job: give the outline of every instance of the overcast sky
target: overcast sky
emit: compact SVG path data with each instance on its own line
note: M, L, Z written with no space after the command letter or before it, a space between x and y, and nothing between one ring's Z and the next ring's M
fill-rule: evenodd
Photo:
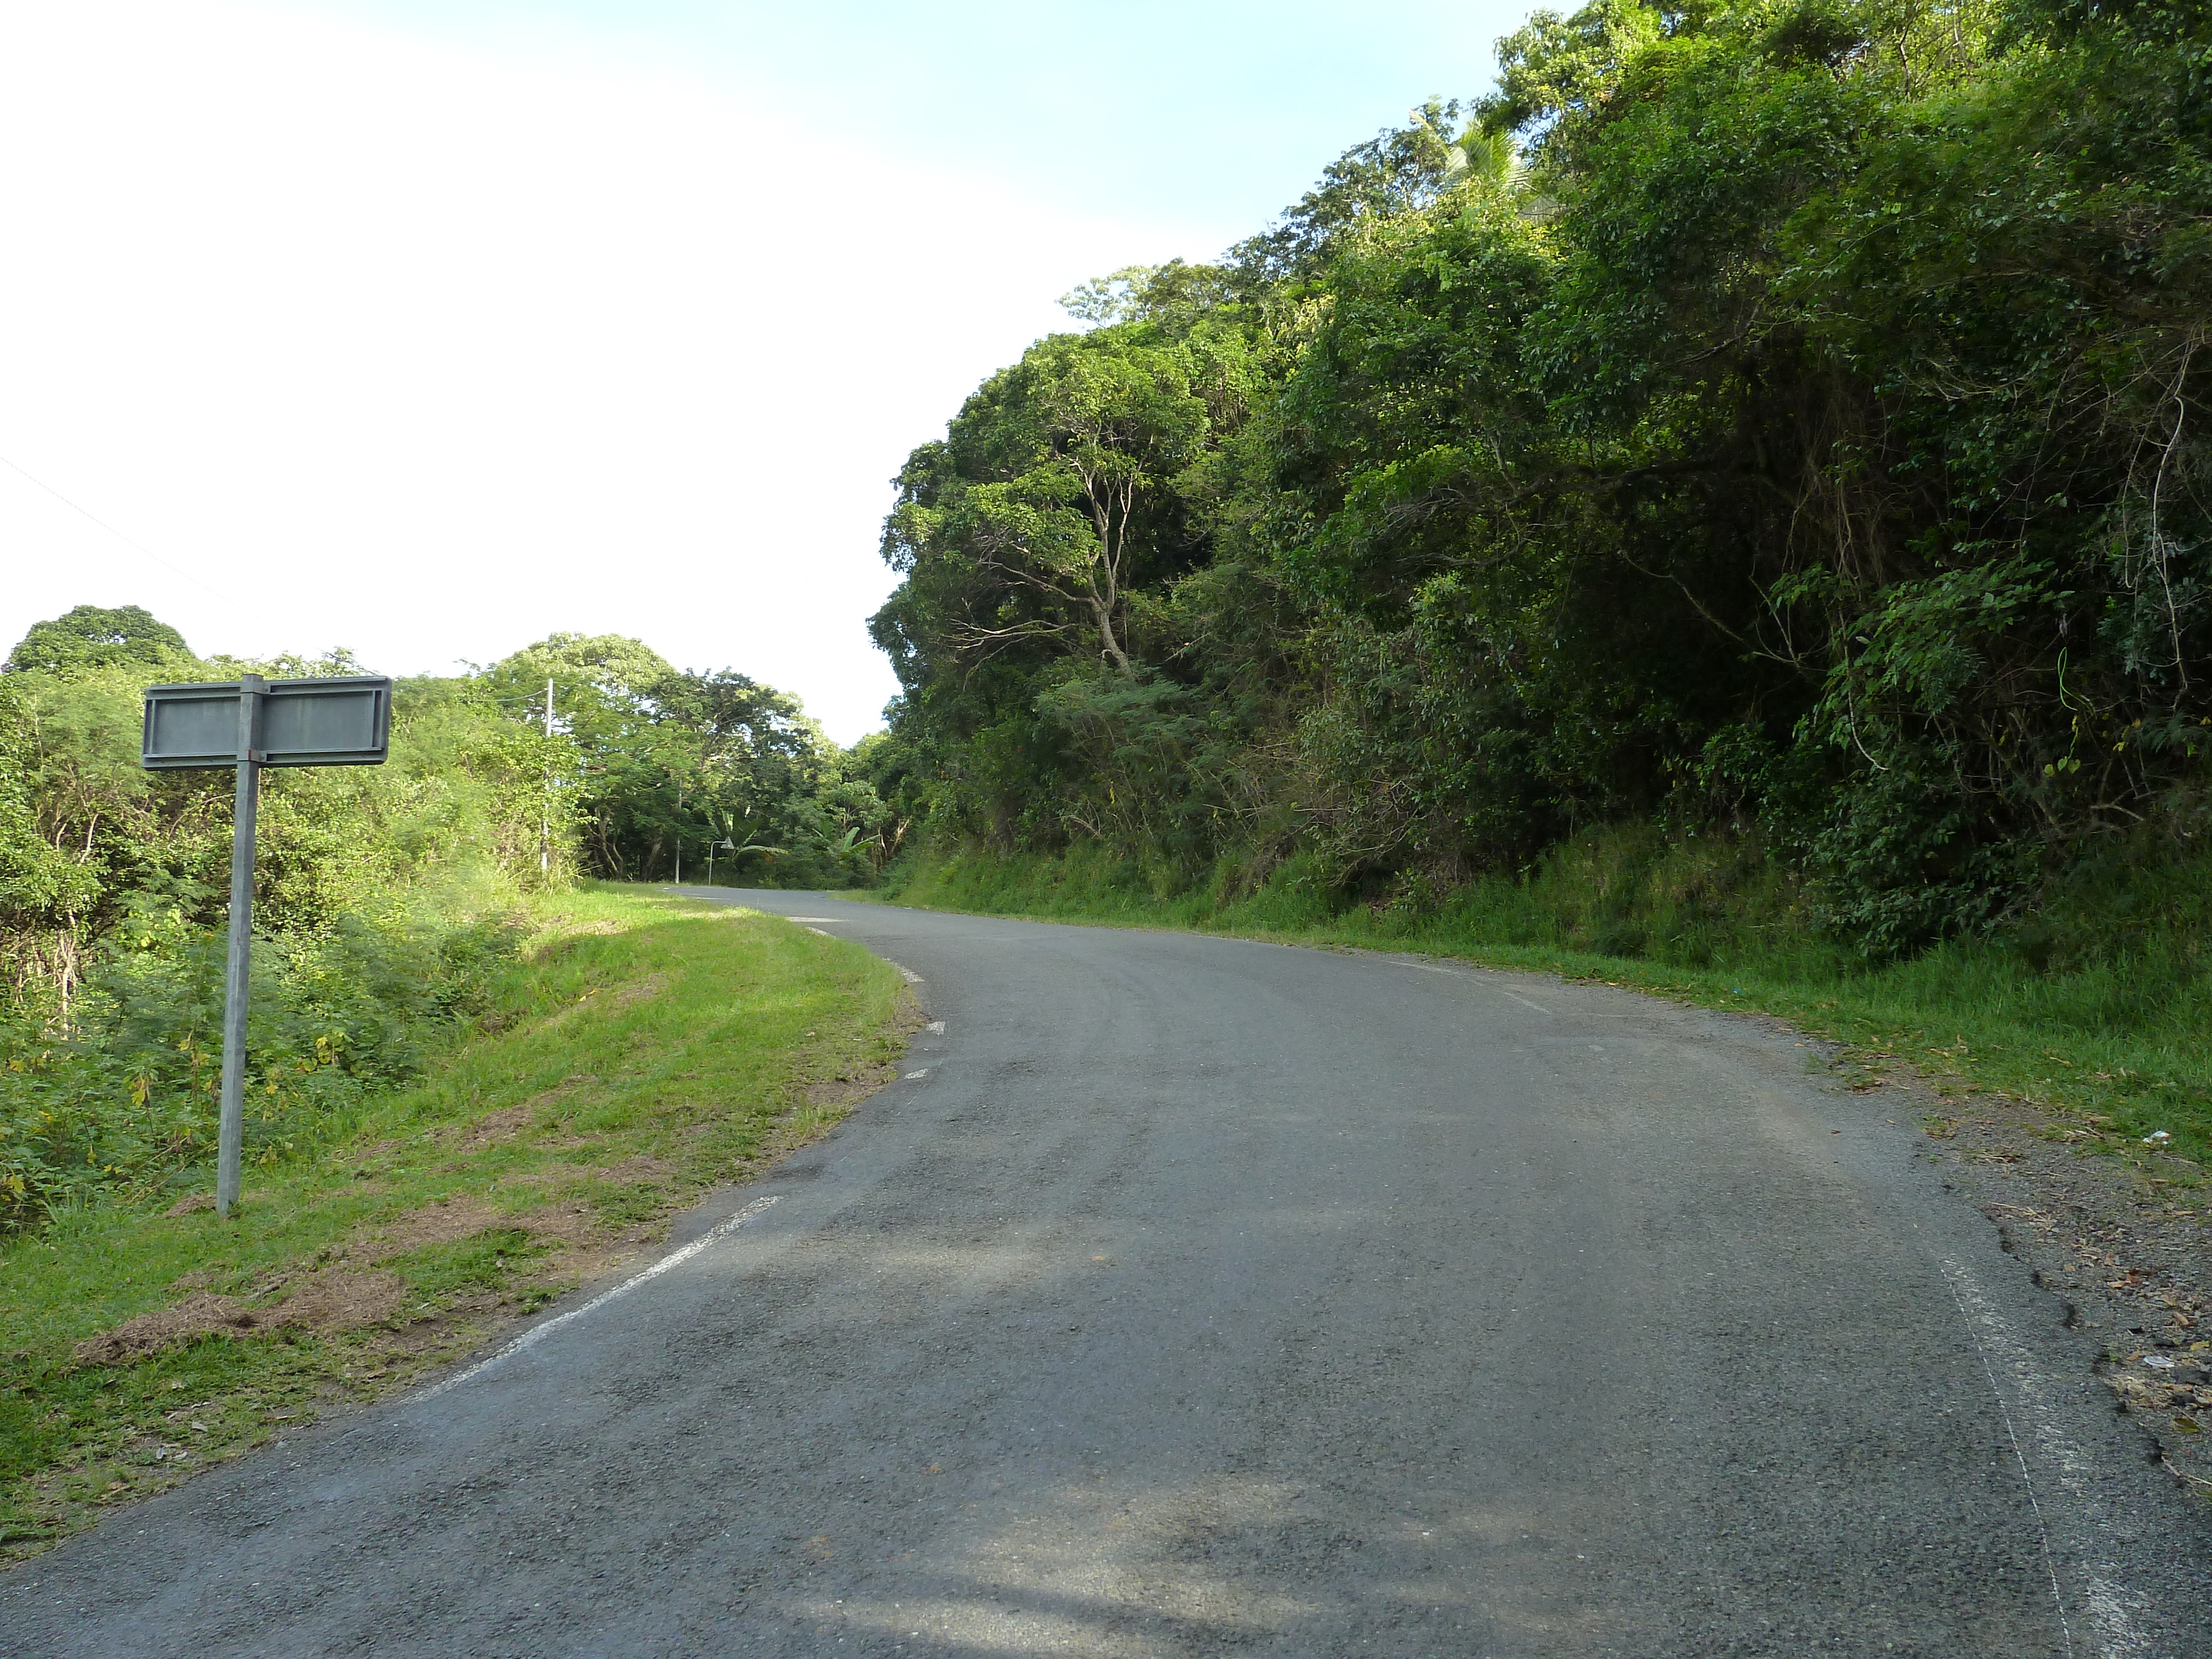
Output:
M840 741L872 728L896 685L864 628L892 581L876 550L891 474L984 375L1067 319L1054 301L1080 281L1129 263L1210 258L1292 202L1331 158L1429 95L1479 94L1522 7L1492 3L509 3L477 0L238 4L187 0L0 0L0 647L76 603L146 605L205 653L352 649L374 670L405 674L490 660L555 630L635 635L683 667L732 667L797 694Z

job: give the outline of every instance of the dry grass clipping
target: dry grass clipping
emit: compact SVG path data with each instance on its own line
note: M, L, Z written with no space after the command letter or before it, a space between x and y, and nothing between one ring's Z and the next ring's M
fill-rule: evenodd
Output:
M256 1310L231 1297L199 1291L171 1307L140 1316L75 1345L73 1358L78 1365L121 1365L224 1330L240 1334L265 1333L288 1328L328 1331L355 1329L389 1321L400 1310L405 1286L394 1273L331 1268L311 1275L273 1307Z
M514 1225L511 1219L478 1197L463 1195L403 1214L374 1230L366 1237L347 1248L346 1255L373 1264L427 1246L453 1243L470 1237L495 1225Z

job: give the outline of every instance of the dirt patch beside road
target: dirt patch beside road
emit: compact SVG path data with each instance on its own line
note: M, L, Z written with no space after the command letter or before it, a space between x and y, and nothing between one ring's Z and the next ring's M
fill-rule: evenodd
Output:
M2202 1494L2212 1495L2212 1184L2192 1163L2115 1135L2095 1119L2070 1117L1996 1093L1955 1095L1920 1085L1912 1088L1931 1159L1997 1224L2003 1247L2031 1266L2037 1283L2057 1298L2064 1323L2095 1333L2104 1346L2097 1373L2113 1394L2116 1408L2138 1425L2173 1478Z

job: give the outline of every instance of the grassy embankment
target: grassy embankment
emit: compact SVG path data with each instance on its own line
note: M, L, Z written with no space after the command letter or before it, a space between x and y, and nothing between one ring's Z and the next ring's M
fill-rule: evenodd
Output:
M246 1200L228 1222L205 1208L96 1206L0 1245L0 1559L27 1553L122 1504L339 1408L387 1393L656 1239L670 1213L708 1186L741 1177L829 1125L891 1072L911 1013L897 972L860 949L773 918L629 890L597 887L541 902L535 939L495 980L491 1012L433 1064L421 1084L365 1108L282 1163L247 1169Z
M1762 1011L1851 1046L1846 1062L1870 1076L1910 1066L1954 1098L1986 1090L2016 1096L2065 1118L2051 1133L2146 1163L2149 1177L2191 1184L2212 1146L2212 855L2180 860L2126 854L2079 869L2033 912L1996 936L1948 942L1907 961L1873 965L1819 932L1808 893L1747 841L1665 837L1646 824L1587 835L1556 850L1524 876L1486 876L1433 899L1417 891L1366 904L1327 895L1292 861L1254 890L1231 866L1195 886L1081 849L1062 858L937 853L898 866L878 896L921 907L1111 924L1187 928L1293 942L1418 951L1632 987L1716 1007ZM2141 1138L2166 1129L2174 1156L2150 1158Z

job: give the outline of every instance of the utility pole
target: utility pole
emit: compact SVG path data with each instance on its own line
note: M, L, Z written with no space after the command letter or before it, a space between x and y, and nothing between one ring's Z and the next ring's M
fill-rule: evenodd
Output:
M541 879L550 883L550 798L551 781L549 759L545 780L545 799L542 809L541 829ZM553 733L555 681L549 676L546 685L544 724L544 735L550 740Z

